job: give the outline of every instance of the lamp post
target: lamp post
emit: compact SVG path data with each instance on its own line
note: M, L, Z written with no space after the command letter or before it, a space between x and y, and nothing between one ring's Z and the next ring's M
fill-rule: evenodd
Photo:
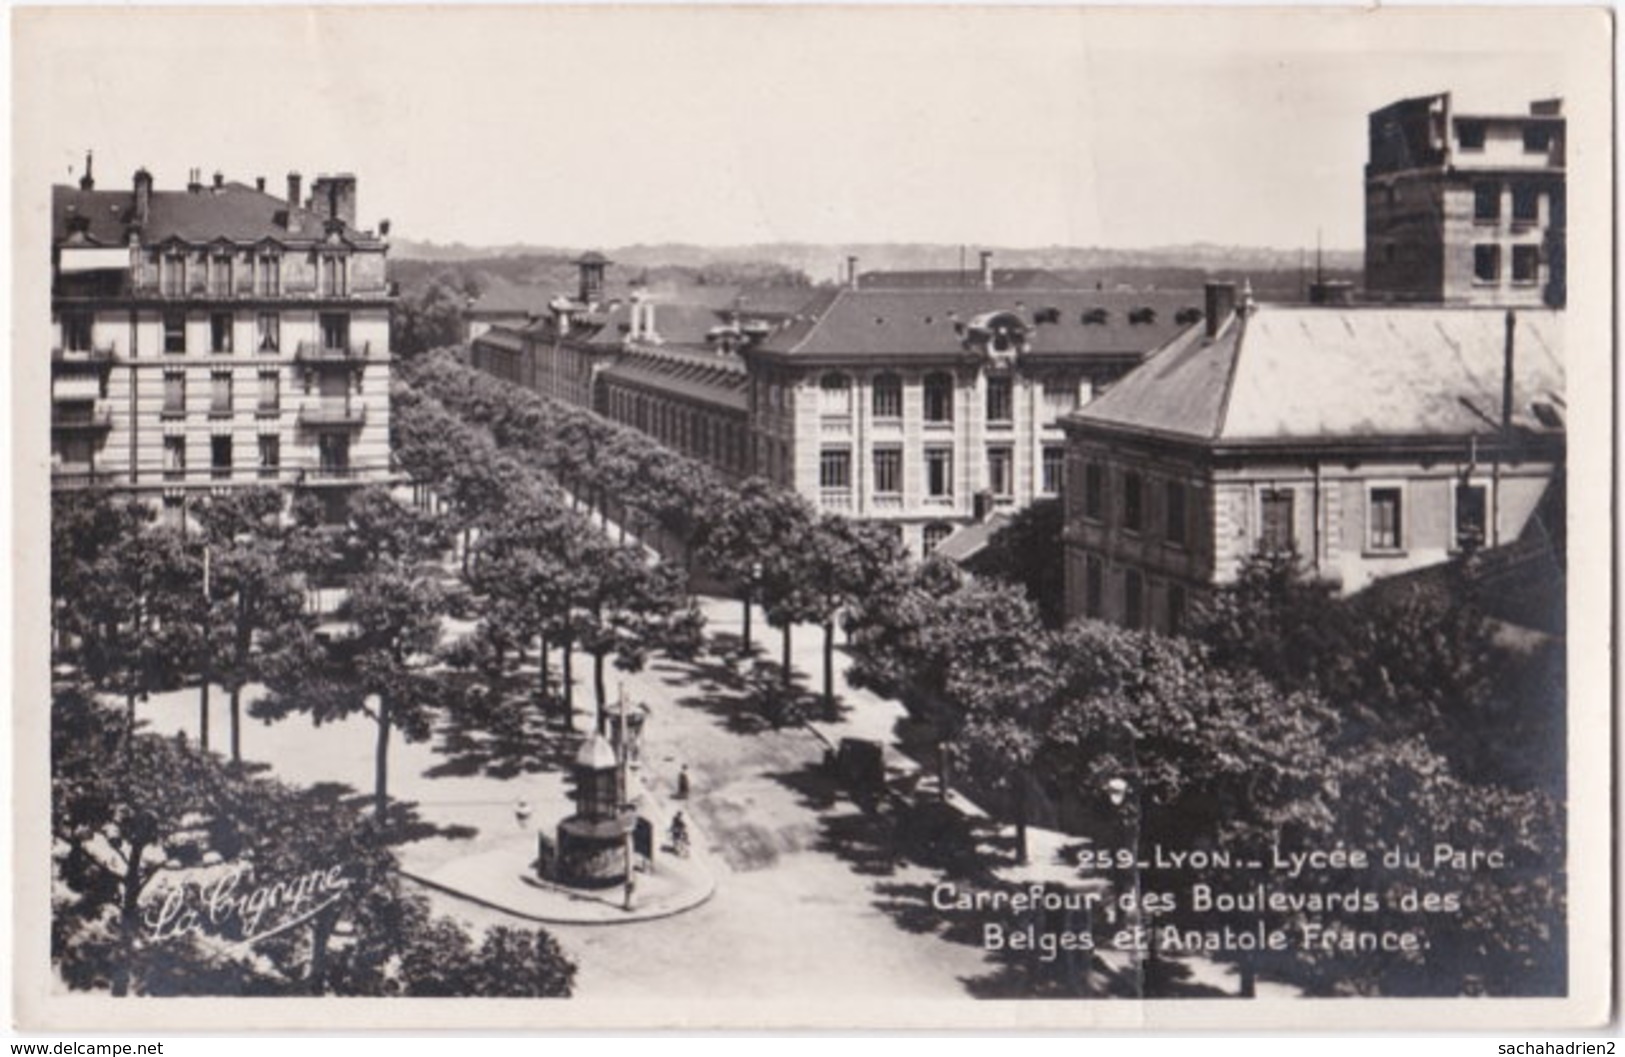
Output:
M752 651L752 608L763 573L762 563L755 561L750 564L744 603L743 640L743 652L748 656Z

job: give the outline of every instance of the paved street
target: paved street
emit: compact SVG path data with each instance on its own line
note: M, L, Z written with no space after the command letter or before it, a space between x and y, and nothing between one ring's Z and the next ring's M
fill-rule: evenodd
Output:
M693 790L689 809L718 866L718 891L708 904L675 918L628 926L555 926L551 928L580 964L578 994L590 997L645 996L872 997L964 997L967 982L997 971L977 945L941 937L922 901L935 874L919 866L894 867L861 811L840 797L819 770L825 744L803 727L771 730L744 707L730 668L708 657L690 666L658 660L645 673L612 675L611 694L622 683L629 700L650 706L642 772L656 796L671 798L680 765L688 764ZM428 839L402 849L402 858L416 873L511 838L519 828L513 806L522 798L533 808L532 826L549 828L567 809L562 771L540 771L539 753L515 752L512 740L443 729L431 743L392 745L391 792L436 825L464 829L460 836ZM373 729L364 719L317 728L296 716L270 727L251 721L242 732L245 757L272 763L275 774L298 783L343 782L363 791L371 789ZM196 732L196 690L156 698L140 710L157 730ZM852 696L851 725L872 736L888 730L900 709L866 694ZM439 908L480 926L514 920L438 893ZM820 633L809 627L796 635L796 660L805 673L819 671ZM712 635L730 635L740 622L738 604L707 603ZM592 694L589 662L577 658L577 726L586 727ZM217 749L225 738L225 700L216 692L213 724ZM777 656L777 634L764 643ZM540 745L538 726L525 733Z

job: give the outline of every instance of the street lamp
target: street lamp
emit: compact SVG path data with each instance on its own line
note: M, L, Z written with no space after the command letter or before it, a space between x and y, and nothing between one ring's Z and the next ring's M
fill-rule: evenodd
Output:
M752 650L752 606L763 575L763 566L758 560L750 564L744 605L743 642L743 652L748 656Z

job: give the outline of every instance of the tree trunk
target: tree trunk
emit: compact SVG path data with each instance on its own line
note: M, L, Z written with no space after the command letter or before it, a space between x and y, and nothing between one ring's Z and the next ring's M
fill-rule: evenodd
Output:
M1240 983L1238 995L1244 998L1256 998L1256 965L1251 957L1244 957L1239 960Z
M824 705L833 720L835 701L833 680L834 676L834 620L832 616L824 621L823 673L824 693Z
M567 727L573 727L573 691L574 687L573 668L573 642L567 638L563 645L562 684L565 721Z
M596 708L595 728L600 735L605 734L607 710L607 690L605 680L605 653L595 650L593 654L593 673Z
M210 680L209 673L205 672L200 689L199 716L199 737L201 748L204 752L208 752L210 745Z
M229 729L231 760L234 765L241 765L240 737L241 721L240 703L241 699L241 685L234 685L230 694L230 702Z
M951 748L949 739L944 736L939 736L937 747L938 781L939 800L946 802L948 798Z
M131 985L136 942L141 926L139 898L141 888L140 865L146 844L132 840L127 858L121 890L120 927L118 963L112 967L111 992L116 997L128 996Z
M317 996L325 994L325 982L329 939L336 924L337 912L330 910L318 914L314 920L308 982L310 993Z
M388 745L391 728L391 716L388 695L380 695L377 722L378 731L375 753L375 818L380 830L383 827L387 812Z
M787 620L783 626L782 655L782 670L783 686L788 690L792 685L791 651L792 643L792 623Z
M748 655L752 649L752 606L750 596L747 592L743 600L743 618L742 649Z
M464 579L468 579L472 528L466 526L461 532L461 572Z
M548 670L548 660L549 644L546 635L541 635L538 652L538 690L544 711L546 708L549 689Z
M136 722L136 694L133 690L126 693L126 718L125 741L126 746L130 745L135 730Z
M1028 790L1026 773L1017 773L1016 783L1016 863L1025 865L1029 860L1027 837L1028 807Z

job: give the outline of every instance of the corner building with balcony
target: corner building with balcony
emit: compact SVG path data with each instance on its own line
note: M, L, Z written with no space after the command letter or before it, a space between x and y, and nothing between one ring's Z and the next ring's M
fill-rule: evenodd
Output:
M1398 101L1369 115L1369 153L1365 173L1365 288L1369 300L1560 308L1566 301L1565 123L1559 99L1532 103L1527 114L1485 114L1456 111L1449 93Z
M53 187L52 320L58 341L52 355L52 488L102 486L148 495L174 512L200 491L265 484L317 490L336 514L350 489L389 477L389 331L392 300L385 276L387 222L379 235L356 227L356 177L346 174L317 177L303 199L300 176L289 173L285 197L215 175L207 185L195 171L184 190L158 191L149 172L138 171L129 190L98 190L88 170L77 187Z

